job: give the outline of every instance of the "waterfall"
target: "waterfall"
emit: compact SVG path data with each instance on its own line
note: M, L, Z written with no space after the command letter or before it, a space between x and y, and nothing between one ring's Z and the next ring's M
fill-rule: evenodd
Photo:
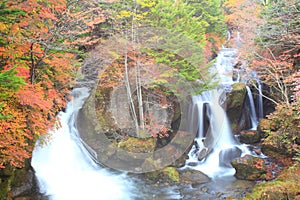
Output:
M119 199L121 200L132 199L129 192L133 186L131 182L127 179L125 174L115 174L103 168L96 164L82 144L78 136L78 132L75 125L78 111L79 111L89 94L89 90L86 88L78 88L73 90L72 94L74 99L68 103L66 112L60 112L58 117L60 120L60 124L54 130L49 132L50 138L46 145L38 141L34 150L31 164L32 164L42 193L54 200L80 200L85 199L92 200L97 199L114 200Z
M201 171L213 179L222 176L234 175L235 171L231 166L228 160L250 153L246 145L239 144L235 139L232 133L226 113L220 104L220 96L234 81L232 80L233 68L232 60L236 54L236 49L228 49L224 48L219 54L215 66L216 71L218 72L221 84L218 89L204 92L200 95L192 97L192 104L191 131L198 131L197 137L194 142L195 143L188 154L189 158L186 162L186 167ZM204 122L206 117L209 119L209 127L205 130ZM204 109L204 105L207 105L208 109ZM198 120L198 124L194 122ZM198 118L196 120L192 118Z
M188 155L189 157L186 163L190 168L201 171L212 178L216 177L229 175L233 175L235 171L232 167L225 166L223 167L219 164L227 161L221 156L223 152L235 148L244 153L249 153L249 151L245 145L241 145L236 141L231 131L227 116L225 112L219 103L220 91L214 90L203 92L203 95L193 96L193 106L198 112L198 116L196 116L199 120L198 124L194 124L193 130L198 129L198 134L195 140L195 144L192 148ZM210 124L206 134L204 128L204 117L209 117ZM203 114L203 108L206 103L209 108L209 114ZM201 162L198 161L202 154L206 154L207 157ZM189 166L190 164L194 166Z
M262 88L262 83L261 85L260 81L257 81L259 93L258 100L258 120L262 119L263 117L263 103Z
M256 109L255 106L251 90L247 85L246 87L247 91L247 95L250 103L250 111L251 127L252 125L251 129L256 130L258 123L257 117L255 109Z

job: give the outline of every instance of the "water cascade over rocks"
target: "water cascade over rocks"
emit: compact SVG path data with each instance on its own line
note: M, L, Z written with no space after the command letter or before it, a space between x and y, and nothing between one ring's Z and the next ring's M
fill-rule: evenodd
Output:
M230 91L231 85L240 80L240 72L236 69L234 69L234 60L237 55L236 49L227 48L223 48L218 55L217 60L212 70L215 70L219 76L219 86L215 90L203 92L201 95L192 97L192 105L190 109L191 117L191 123L190 127L191 131L197 131L197 137L192 148L188 154L189 158L186 163L185 167L195 169L201 171L210 177L215 178L223 176L233 175L236 171L231 167L230 161L246 154L251 154L246 145L242 144L235 138L224 110L221 106L226 91ZM250 103L250 110L251 128L256 129L259 120L262 116L262 102L261 91L259 93L259 97L258 108L259 116L257 116L252 93L249 87L247 85L247 92ZM238 78L234 78L237 73ZM257 85L261 89L261 84Z
M77 88L72 91L73 100L68 103L66 111L59 113L58 117L60 122L53 131L50 131L50 139L46 140L46 145L41 142L37 142L32 159L32 163L39 185L41 193L53 200L80 200L84 199L91 200L96 199L113 200L140 199L140 195L146 199L181 199L182 197L176 188L172 191L168 186L167 190L149 187L136 182L126 174L118 172L113 172L100 166L91 155L92 149L87 150L85 145L79 136L76 125L77 115L89 93L90 84L85 87ZM214 90L203 92L202 95L192 97L193 102L190 108L191 117L190 122L190 130L198 133L193 146L189 153L189 158L186 162L185 168L192 168L201 171L212 178L216 178L224 176L232 176L235 171L231 166L230 161L246 154L251 154L246 145L240 144L233 134L225 112L221 105L224 98L224 91L230 91L231 85L237 81L241 81L241 76L239 71L233 68L233 61L237 53L235 49L223 48L219 53L216 64L214 66L219 75L221 84ZM252 117L257 120L262 117L262 99L260 90L258 101L258 111L255 111L255 106L250 106L258 116ZM236 74L238 78L231 78ZM258 88L262 88L258 81ZM247 93L250 94L251 90Z
M66 112L61 112L58 117L60 120L60 124L50 133L51 137L47 143L48 144L37 144L33 153L32 162L41 192L53 200L81 200L85 199L90 200L96 199L115 200L121 200L132 199L130 191L132 188L132 184L127 178L125 174L115 174L99 166L92 158L83 145L78 135L75 123L76 125L77 113L90 93L87 88L78 88L73 90L72 95L74 98L67 106Z

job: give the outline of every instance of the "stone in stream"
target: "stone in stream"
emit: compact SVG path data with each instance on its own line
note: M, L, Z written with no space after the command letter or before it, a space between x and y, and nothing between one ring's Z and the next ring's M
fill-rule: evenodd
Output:
M219 165L223 167L232 167L230 162L234 159L240 157L242 153L242 150L235 146L235 147L224 149L220 151L219 156Z
M181 180L184 182L194 184L200 184L210 182L210 178L206 175L200 171L189 169L187 169L179 172L180 174Z

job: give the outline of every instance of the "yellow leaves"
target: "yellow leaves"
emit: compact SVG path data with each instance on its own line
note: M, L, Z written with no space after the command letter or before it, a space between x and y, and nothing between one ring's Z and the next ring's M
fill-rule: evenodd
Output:
M121 10L117 16L117 19L123 18L127 18L133 15L133 13L129 11L123 10Z
M137 0L136 3L140 5L142 8L149 7L150 8L155 6L155 1L149 0Z
M3 24L5 23L0 22L0 32L4 32L7 28L7 25Z

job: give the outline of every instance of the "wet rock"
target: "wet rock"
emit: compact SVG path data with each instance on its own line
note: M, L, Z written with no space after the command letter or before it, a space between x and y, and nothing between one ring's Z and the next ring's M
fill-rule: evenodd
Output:
M12 188L11 192L11 196L14 197L15 197L26 194L31 193L34 188L36 188L35 178L34 174L32 170L28 170L27 173L22 174L22 179L19 179L17 184Z
M205 148L203 148L200 152L198 158L199 161L202 161L208 154L208 150Z
M148 180L156 182L156 184L162 184L166 186L167 185L174 185L172 184L177 183L180 181L180 177L179 173L177 169L173 167L166 167L163 169L146 173L145 172L145 176Z
M258 131L252 130L244 130L240 132L240 134L239 138L242 143L250 144L254 144L260 141L261 139L260 133Z
M187 155L185 154L183 155L171 164L171 166L178 168L180 168L184 166L185 166L186 161L187 159Z
M235 169L236 170L235 177L239 179L248 180L263 180L265 179L267 170L265 165L265 161L261 158L255 157L250 155L246 155L246 156L239 158L234 159L231 163L232 165Z
M206 175L203 173L199 171L190 169L185 169L187 170L180 171L180 176L182 181L185 182L195 184L199 184L206 183L210 181L210 178Z
M243 111L243 107L246 95L247 94L246 87L245 83L239 82L232 85L232 90L228 93L225 101L223 105L226 111L230 121L233 127L234 131L238 131L236 130L241 128L237 127L239 126L239 122L241 118Z
M188 166L197 166L199 164L196 162L190 162L189 161Z
M234 159L240 157L242 153L241 149L240 149L237 147L231 147L233 148L224 149L220 151L219 156L219 165L225 167L232 167L230 162Z
M262 150L258 147L256 146L249 146L249 149L257 155L261 155L262 154Z

